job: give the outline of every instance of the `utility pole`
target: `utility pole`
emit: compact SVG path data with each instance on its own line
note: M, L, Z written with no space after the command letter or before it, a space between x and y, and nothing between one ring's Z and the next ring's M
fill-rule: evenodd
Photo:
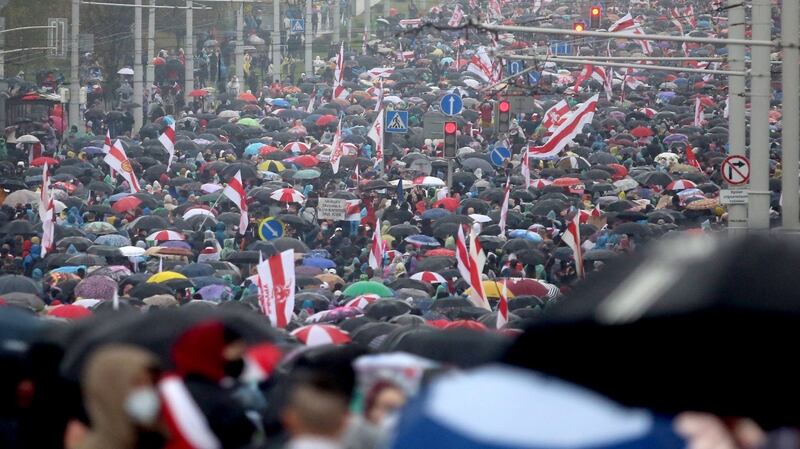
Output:
M334 5L333 20L331 25L333 28L333 44L338 47L341 40L341 0L334 0Z
M281 67L282 57L281 50L282 41L280 7L280 0L273 0L273 21L272 44L272 49L273 81L280 81L281 77Z
M305 62L304 66L304 70L307 75L311 75L313 72L312 60L313 56L313 47L314 33L311 25L313 12L312 9L312 0L305 0L305 9L304 32L304 58Z
M244 44L244 4L242 1L238 6L236 14L236 39L235 56L236 70L235 72L239 82L240 88L240 93L245 91L244 87L246 84L244 81L244 52L243 48Z
M80 93L79 56L79 41L80 19L80 0L72 0L71 9L71 32L70 39L71 43L70 70L70 89L69 112L69 124L80 127Z
M142 0L135 0L135 5L134 14L135 18L134 23L134 62L133 66L134 71L133 80L134 103L141 106L133 108L134 129L134 134L138 132L143 125L143 109L141 105L143 101L143 90L142 39Z
M368 42L371 30L371 12L372 0L363 0L365 4L364 19L364 30L363 35L365 40L364 45Z
M728 142L730 155L745 156L746 134L745 100L746 78L737 76L728 76L729 87L728 122L729 137ZM729 28L728 37L732 39L745 39L745 11L744 4L739 0L728 0L728 22ZM728 232L732 235L741 234L747 230L747 205L736 204L728 206ZM745 71L745 47L740 45L727 45L729 70L736 71Z
M796 0L784 0L781 12L781 39L783 46L782 85L783 96L782 113L782 193L783 197L782 206L782 226L785 231L796 233L800 230L800 200L798 192L800 187L798 164L800 160L800 98L797 93L800 88L800 47L800 6Z
M752 59L750 147L751 174L748 210L748 226L751 231L762 232L768 231L770 226L769 213L770 203L769 180L769 152L770 148L768 115L770 104L771 91L770 87L771 81L770 48L758 46L751 49ZM769 40L771 36L771 0L752 0L752 40Z
M193 0L186 0L186 32L185 55L185 83L184 90L186 98L186 103L189 104L192 100L190 94L194 89L194 44L193 21Z
M6 34L1 32L5 29L5 17L0 17L0 79L5 78L4 63L4 55L2 51L5 45L5 39L4 34Z
M150 0L150 6L148 13L148 35L146 80L148 86L154 85L154 75L155 67L153 61L156 55L155 50L155 22L156 0Z

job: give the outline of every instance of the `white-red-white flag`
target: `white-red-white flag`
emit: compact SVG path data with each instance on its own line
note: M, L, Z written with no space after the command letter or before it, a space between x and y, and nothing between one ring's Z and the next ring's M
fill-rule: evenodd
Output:
M382 167L384 160L384 116L382 108L379 108L375 119L367 135L375 144L375 148L376 166Z
M562 99L545 112L541 125L545 129L549 131L554 131L557 127L563 117L567 115L570 111L569 103Z
M374 110L378 112L380 112L383 106L383 101L385 93L384 89L383 78L380 78L380 83L379 87L376 92L376 104ZM381 115L380 113L379 116Z
M310 114L314 111L316 98L316 93L317 93L316 89L317 88L313 89L309 97L309 102L306 109L306 112Z
M244 187L240 170L230 180L222 192L225 196L239 208L241 213L239 227L239 233L244 235L249 224L248 209L246 193Z
M135 173L133 167L124 150L120 140L116 140L114 144L109 147L103 159L108 165L128 182L132 194L141 190Z
M476 306L484 308L491 311L491 307L489 303L483 286L482 275L486 260L486 256L478 240L478 233L474 225L470 232L469 260L470 262L470 273L473 289L472 299ZM476 285L480 286L479 291L475 287Z
M39 214L42 224L42 237L40 243L41 252L40 257L44 258L54 245L55 208L53 199L51 195L49 186L50 182L49 167L46 162L43 167L43 171L42 188L40 194Z
M162 378L157 385L161 399L163 415L171 437L171 443L173 447L179 447L183 449L222 449L222 444L212 430L206 417L197 404L186 386L182 378L172 373Z
M448 23L448 26L453 27L457 27L460 23L464 15L460 5L456 4L455 8L451 17Z
M478 271L478 261L473 258L467 246L463 228L459 225L456 241L456 251L457 267L462 277L472 288L470 299L476 306L484 308L488 306L484 290L480 271Z
M577 274L579 278L583 278L585 275L583 264L580 230L580 214L576 213L572 220L567 224L567 228L562 236L562 240L573 252Z
M571 143L576 136L581 133L584 126L592 121L597 105L599 95L594 95L584 103L580 104L577 108L567 119L563 121L553 133L545 144L541 146L530 147L530 157L537 158L545 158L556 155L562 151L567 144Z
M698 95L695 102L694 121L694 126L699 127L702 125L703 117L703 110L701 97Z
M497 309L497 314L496 329L502 329L508 322L508 309L507 288L507 283L503 281L498 304Z
M346 99L350 96L348 90L343 86L344 78L344 48L342 43L337 57L336 66L334 71L333 90L333 99Z
M507 222L507 217L509 205L510 193L510 177L508 177L504 188L504 198L503 202L501 206L499 222L498 224L500 229L500 236L504 235Z
M486 47L481 46L471 58L470 62L467 66L467 71L475 74L485 82L493 83L499 80L499 74L497 70L499 65L493 62L492 58L489 55Z
M598 204L591 210L579 210L580 219L580 223L587 223L590 218L595 217L602 217L602 212Z
M641 25L634 19L630 13L628 13L613 24L611 26L608 30L610 32L623 32L627 31L636 34L644 34ZM652 53L652 47L648 40L638 40L636 41L640 46L644 53L648 55Z
M294 249L289 249L259 262L257 269L257 285L259 289L259 301L263 311L270 319L273 326L277 328L285 328L291 322L295 299L295 272Z
M378 221L375 227L372 239L370 250L368 263L370 267L378 273L382 269L383 261L383 254L385 251L384 243L382 237L380 227L380 221Z
M525 147L522 154L521 171L524 178L524 185L526 190L530 185L530 168L529 153Z
M108 130L105 136L104 145L102 149L104 154L107 154L110 150L112 145L110 137L110 133ZM116 177L116 172L113 167L111 168L110 169L110 177L111 177L113 181Z
M338 173L340 162L343 155L343 145L341 131L341 118L338 124L337 130L332 143L331 150L330 162L332 169L333 174Z
M167 125L163 133L159 136L159 140L162 144L169 155L167 169L168 171L175 156L175 146L176 136L175 121L170 116L166 116L164 120Z

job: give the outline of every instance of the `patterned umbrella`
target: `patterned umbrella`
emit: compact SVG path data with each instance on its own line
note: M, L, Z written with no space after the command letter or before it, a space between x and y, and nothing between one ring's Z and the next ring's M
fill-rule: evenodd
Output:
M363 315L363 313L360 309L352 307L345 307L347 306L329 310L324 310L308 317L305 322L306 324L323 323L330 323L339 322L345 319Z
M124 236L117 234L109 234L107 235L99 236L94 243L96 245L101 245L119 248L132 245L130 239Z
M107 300L111 300L117 290L117 281L108 276L102 275L98 275L94 276L90 276L81 281L75 288L75 296L81 298Z
M379 300L381 296L374 294L365 294L356 297L345 304L345 307L363 309L370 304Z
M305 196L300 192L294 189L290 188L282 188L277 190L270 194L270 198L271 198L277 201L289 203L305 203Z
M295 154L302 153L307 153L309 150L309 145L303 142L291 142L284 146L283 151L289 153Z
M438 273L430 271L424 271L413 274L410 278L413 279L429 283L447 283L446 279Z
M147 240L156 241L184 240L186 239L181 233L174 231L164 230L160 230L162 231L157 231L151 234L147 237Z
M312 346L332 344L345 344L351 341L349 334L333 325L319 324L314 324L301 327L291 332L291 335L304 344L308 346Z

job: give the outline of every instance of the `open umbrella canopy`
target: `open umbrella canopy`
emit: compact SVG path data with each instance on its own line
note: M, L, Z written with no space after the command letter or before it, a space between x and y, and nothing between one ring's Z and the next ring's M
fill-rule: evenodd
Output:
M346 297L352 298L363 295L372 294L384 297L393 297L393 291L384 285L377 282L369 281L359 281L348 286L342 293Z

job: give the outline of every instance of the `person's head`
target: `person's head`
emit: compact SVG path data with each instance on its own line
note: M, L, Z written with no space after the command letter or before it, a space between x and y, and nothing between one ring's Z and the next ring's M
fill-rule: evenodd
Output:
M384 381L380 381L373 386L367 394L365 400L364 413L364 417L374 425L380 425L384 423L384 420L394 415L405 403L407 399L406 393L394 383Z
M209 321L196 325L188 330L177 340L172 349L172 356L177 372L182 376L192 375L202 377L217 382L226 377L237 379L244 369L244 362L243 357L246 350L246 343L238 333L218 321Z
M295 438L304 436L338 440L345 430L349 413L347 397L333 390L329 389L311 379L304 379L293 382L288 393L286 402L281 413L281 419L286 430L291 437Z

